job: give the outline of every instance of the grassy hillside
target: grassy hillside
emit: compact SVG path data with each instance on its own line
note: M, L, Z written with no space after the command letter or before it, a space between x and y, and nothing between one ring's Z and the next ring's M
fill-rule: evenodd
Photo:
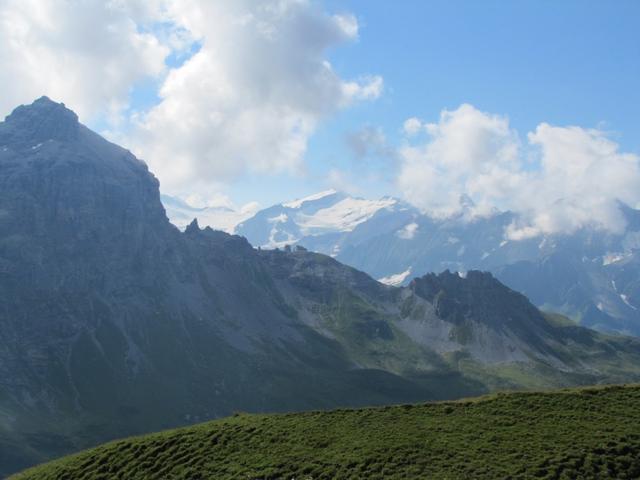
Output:
M456 402L278 415L240 415L191 427L113 442L18 474L11 480L176 479L231 479L427 478L448 479L469 478L482 479L509 478L578 479L604 478L627 479L640 478L640 386L617 386L543 393L509 393Z

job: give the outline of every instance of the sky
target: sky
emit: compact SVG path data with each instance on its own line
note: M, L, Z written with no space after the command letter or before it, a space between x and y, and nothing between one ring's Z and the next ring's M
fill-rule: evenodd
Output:
M183 198L194 205L266 206L332 188L369 198L395 195L440 218L457 213L471 197L477 216L508 209L521 213L522 220L509 233L514 238L575 229L587 224L617 232L626 228L618 207L620 201L640 207L640 28L640 2L633 0L432 1L334 0L0 0L0 115L45 94L77 111L84 123L143 158L160 180L162 192Z

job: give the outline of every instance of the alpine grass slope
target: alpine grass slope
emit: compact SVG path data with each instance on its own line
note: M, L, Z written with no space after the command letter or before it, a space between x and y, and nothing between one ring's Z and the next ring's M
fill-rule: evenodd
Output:
M253 415L239 414L229 418L182 429L117 441L16 475L12 480L79 480L118 479L136 480L251 479L457 479L614 479L619 480L640 478L640 387L594 388L546 393L511 393L455 402L278 415Z

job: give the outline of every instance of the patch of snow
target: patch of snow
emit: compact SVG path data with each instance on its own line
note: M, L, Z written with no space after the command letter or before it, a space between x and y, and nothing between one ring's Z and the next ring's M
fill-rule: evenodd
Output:
M337 244L335 244L332 249L330 256L332 257L336 257L339 254L340 250L341 250L339 245Z
M602 302L598 302L597 307L599 310L604 312L604 306Z
M288 245L292 245L300 241L289 232L283 231L279 231L275 223L270 231L269 240L268 242L260 247L267 249L283 248ZM276 240L276 236L280 233L280 234L285 234L286 238L282 240Z
M467 276L467 272L465 271L458 271L457 273L459 277L465 279Z
M508 242L507 240L503 240L499 245L501 247L505 246Z
M602 262L603 266L604 266L618 262L624 259L625 258L625 254L619 253L609 253L602 257Z
M374 214L380 210L394 205L397 200L390 198L385 198L378 200L369 200L353 198L346 198L329 207L321 209L311 215L307 215L301 213L296 216L296 222L300 227L304 234L315 234L330 231L340 231L345 232L352 231L358 225L370 219Z
M611 283L613 288L616 293L617 293L617 284L616 286L615 280L611 280Z
M417 231L419 227L417 223L414 222L407 225L401 229L397 231L395 235L399 238L406 240L409 240L414 238Z
M484 252L481 257L481 260L483 260L487 258L489 255L490 257L490 253L486 252Z
M32 151L33 150L37 149L42 146L42 143L38 143L38 144L31 147Z
M637 310L637 308L630 303L627 296L624 294L620 294L620 296L624 303L631 308L635 310Z
M283 213L279 215L268 219L268 222L274 224L281 223L285 223L288 219L288 218L287 214Z
M459 238L453 236L449 236L451 237L448 237L447 242L448 244L453 245L457 244L460 240Z
M321 192L299 199L290 202L282 203L281 205L287 208L297 209L301 207L303 203L310 201L318 200L327 196L337 193L337 191L333 189L331 189Z
M402 284L411 273L412 268L410 266L406 271L378 279L378 281L384 284L393 286L397 286Z

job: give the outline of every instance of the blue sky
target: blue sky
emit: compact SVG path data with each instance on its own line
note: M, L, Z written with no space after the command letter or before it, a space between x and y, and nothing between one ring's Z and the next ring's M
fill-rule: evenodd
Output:
M161 189L196 204L244 204L255 201L264 206L334 187L367 197L398 196L436 215L455 212L461 195L469 195L483 211L508 208L527 213L544 232L598 210L600 223L616 229L615 207L618 200L640 207L640 28L640 2L633 0L440 1L428 0L159 0L85 1L80 5L49 0L8 0L0 5L1 113L44 94L73 108L84 122L142 157L161 181ZM532 184L554 203L532 203L525 198ZM569 205L558 218L550 218L546 210L557 204ZM415 132L404 131L403 124L414 116Z
M434 118L443 107L453 108L466 101L483 110L508 114L517 130L527 130L544 120L550 123L595 126L603 120L624 134L629 146L637 146L640 121L637 108L640 103L640 33L638 29L640 1L537 1L478 1L400 2L405 8L397 8L397 3L377 1L331 2L355 12L363 26L360 41L335 50L331 56L337 69L347 73L376 70L385 78L389 98L370 107L360 120L370 115L399 123L408 116L417 114Z
M362 27L359 41L333 50L330 57L337 70L349 77L363 71L380 73L385 79L385 94L378 100L342 112L324 125L311 141L309 159L315 171L322 172L328 160L342 166L351 155L342 140L345 132L367 124L381 126L390 138L396 138L404 120L414 115L434 122L443 108L454 109L462 103L469 103L484 111L507 115L513 127L523 134L532 130L541 122L564 126L599 127L610 132L625 151L640 152L640 28L640 2L632 1L435 1L410 1L396 2L354 0L327 2L329 9L352 11L358 18Z
M415 116L434 122L443 108L453 109L467 102L481 110L507 115L512 126L524 135L542 122L563 126L597 127L609 131L625 151L640 152L640 28L640 1L482 1L403 1L337 0L324 2L331 12L353 12L361 26L359 40L330 50L329 57L336 70L348 78L365 72L381 74L385 82L385 92L379 99L340 112L323 124L310 140L307 158L312 175L303 181L295 177L243 178L230 190L239 203L251 200L261 185L260 202L266 204L281 201L283 188L295 197L323 188L323 177L331 166L349 169L358 168L343 139L348 133L368 125L382 128L389 139L399 141L398 134L405 119ZM388 181L364 186L363 193L372 197L396 192L391 177Z

